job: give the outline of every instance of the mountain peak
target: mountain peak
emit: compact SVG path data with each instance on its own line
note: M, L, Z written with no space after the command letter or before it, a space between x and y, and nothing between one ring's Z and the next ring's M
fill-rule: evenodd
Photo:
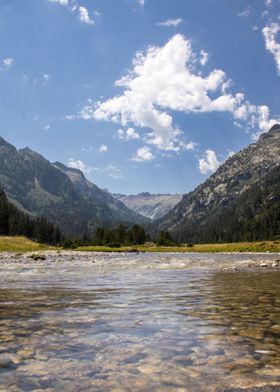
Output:
M8 143L5 139L0 136L0 147L6 147L10 149L16 150L16 148L12 145Z
M270 128L269 132L280 131L280 124L277 123L275 124Z

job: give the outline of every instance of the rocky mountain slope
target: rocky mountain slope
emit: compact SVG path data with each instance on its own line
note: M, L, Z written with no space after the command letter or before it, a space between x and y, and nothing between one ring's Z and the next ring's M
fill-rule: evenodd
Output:
M227 239L231 240L230 236L226 236L226 228L235 226L235 232L246 226L246 222L259 214L257 204L252 208L250 214L246 214L242 206L249 205L257 189L264 189L258 195L259 205L269 209L269 200L277 200L277 187L273 188L270 194L265 194L266 183L261 181L269 181L269 176L278 176L273 171L278 169L280 162L280 125L276 124L271 128L269 132L262 135L258 141L228 159L211 177L192 192L185 195L180 203L173 208L167 215L155 222L153 227L153 231L168 230L178 240L188 242L203 242ZM275 203L275 215L278 208ZM215 236L215 230L221 234ZM228 222L225 224L226 216Z
M58 163L52 164L41 155L27 148L19 150L0 137L0 184L6 192L10 200L24 211L36 215L45 216L51 221L57 224L66 235L73 236L80 236L86 233L91 233L99 226L111 227L121 223L127 224L146 222L145 218L129 210L123 203L114 199L112 195L100 189L85 178L82 172L67 167Z
M127 207L135 212L153 220L160 218L170 211L174 206L182 200L183 195L157 194L151 194L146 192L135 195L130 195L114 194L114 197L123 202Z

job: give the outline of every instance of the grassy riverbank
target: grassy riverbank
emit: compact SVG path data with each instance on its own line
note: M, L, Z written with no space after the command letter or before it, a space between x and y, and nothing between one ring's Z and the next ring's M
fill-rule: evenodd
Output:
M51 248L45 245L37 243L24 237L14 236L16 237L4 236L0 236L0 252L24 252L41 251L51 249Z
M98 252L120 252L131 251L132 249L136 249L140 251L151 252L178 252L182 253L187 252L203 252L207 253L226 252L280 252L280 241L265 241L261 242L245 242L239 243L217 244L199 244L191 246L175 246L169 247L147 246L142 245L121 247L119 248L114 248L103 246L86 246L75 249L79 251ZM61 248L52 247L37 243L24 237L14 237L0 236L0 252L31 252L36 251L61 250Z
M91 246L81 247L76 250L89 251L116 252L121 252L128 251L134 248L140 251L153 252L178 252L182 253L189 252L203 252L207 253L226 252L280 252L280 241L265 241L261 242L246 242L238 243L216 244L199 244L191 246L176 246L168 247L154 246L150 247L142 245L138 245L134 247L124 247L116 248Z

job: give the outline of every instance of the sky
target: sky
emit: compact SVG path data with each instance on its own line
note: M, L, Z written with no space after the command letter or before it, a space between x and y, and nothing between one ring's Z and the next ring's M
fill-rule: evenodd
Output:
M43 155L52 162L59 161L69 166L81 169L90 180L100 187L116 193L133 194L141 192L162 193L187 193L210 176L228 157L255 141L275 123L280 121L280 0L0 0L0 135L18 148L29 147Z

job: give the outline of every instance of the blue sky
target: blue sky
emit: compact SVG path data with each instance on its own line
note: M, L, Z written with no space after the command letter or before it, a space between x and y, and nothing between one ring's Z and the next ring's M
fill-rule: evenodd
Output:
M71 166L81 168L89 179L112 192L133 193L148 191L155 193L186 193L203 181L231 154L248 145L280 118L280 0L66 0L0 0L0 135L19 148L28 146L39 152L51 161L60 161Z

